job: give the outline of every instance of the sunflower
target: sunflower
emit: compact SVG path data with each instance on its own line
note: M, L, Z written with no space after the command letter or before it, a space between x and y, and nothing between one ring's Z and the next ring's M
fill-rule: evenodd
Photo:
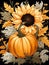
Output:
M2 26L5 27L6 27L6 24L8 26L12 24L15 28L16 29L18 29L21 24L23 24L25 25L22 25L21 30L23 33L28 33L29 32L34 34L34 32L35 34L37 30L36 30L37 25L39 29L39 33L43 26L42 22L43 23L45 19L49 19L49 17L44 13L47 13L49 11L44 9L45 10L38 10L40 9L35 7L37 6L33 5L31 6L28 4L22 4L19 6L15 7L15 12L14 10L11 6L6 3L4 3L5 10L6 10L10 13L12 14L12 19L8 22L4 22L6 23ZM35 24L36 26L36 27L34 26ZM9 10L10 8L10 12ZM9 7L6 7L7 6ZM7 10L7 8L8 8L8 9ZM12 9L13 9L13 10L12 11Z
M13 16L11 20L12 20L12 24L13 23L15 28L18 29L18 28L20 25L20 24L24 23L24 24L21 28L22 32L25 33L23 32L27 33L30 32L30 33L34 32L32 33L36 33L36 29L35 29L34 25L38 26L40 30L43 26L42 22L43 24L43 19L44 21L47 17L48 18L45 14L38 9L37 8L36 9L34 5L30 6L29 4L25 5L24 4L20 6L19 5L16 9L15 7L15 11L12 13L12 17Z
M12 17L13 16L11 20L13 21L11 22L15 25L13 26L18 29L19 25L23 23L25 24L22 26L22 29L24 29L26 33L27 32L33 32L31 31L35 32L35 29L33 25L37 25L40 29L41 28L43 27L42 22L43 19L42 14L39 10L40 9L36 9L34 5L30 6L28 3L27 5L17 6L19 7L15 8L15 12L12 13Z

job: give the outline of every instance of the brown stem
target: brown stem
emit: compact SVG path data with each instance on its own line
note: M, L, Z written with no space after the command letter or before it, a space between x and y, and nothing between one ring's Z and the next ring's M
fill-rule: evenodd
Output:
M39 27L37 25L33 25L36 26L37 33L36 31L35 35L37 39L38 39Z
M21 24L18 29L18 34L16 34L20 37L24 37L26 35L22 33L20 29L22 28L20 27L24 24Z

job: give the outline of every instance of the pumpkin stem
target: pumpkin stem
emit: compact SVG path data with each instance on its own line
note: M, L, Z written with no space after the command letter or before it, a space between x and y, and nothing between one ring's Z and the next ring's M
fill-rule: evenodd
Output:
M18 34L16 34L20 37L24 37L26 35L22 33L20 29L23 24L24 26L24 23L22 23L19 27L17 31L18 31Z
M33 25L36 27L37 32L35 34L36 38L38 39L39 27L37 25Z

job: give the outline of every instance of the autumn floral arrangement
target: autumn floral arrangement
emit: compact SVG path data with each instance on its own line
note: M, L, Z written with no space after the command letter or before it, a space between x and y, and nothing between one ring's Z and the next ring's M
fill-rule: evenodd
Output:
M25 63L27 61L34 64L39 64L44 63L49 60L49 57L47 53L49 53L49 50L46 48L45 47L46 45L49 49L49 40L47 36L49 35L47 32L48 30L48 25L46 26L43 25L43 22L44 24L46 19L47 20L48 20L49 18L46 13L48 13L49 11L49 10L46 9L46 8L48 4L44 4L41 0L40 4L39 2L35 2L37 3L30 6L31 5L27 2L23 2L20 4L17 2L15 3L13 7L5 2L4 3L4 10L2 11L0 11L1 19L0 18L0 23L2 26L1 33L4 34L4 38L2 35L0 38L0 42L2 42L2 45L0 45L0 50L1 50L0 52L1 56L2 54L1 59L6 62L3 63L7 64L12 62L14 63L18 63L19 65ZM46 21L46 23L48 22Z

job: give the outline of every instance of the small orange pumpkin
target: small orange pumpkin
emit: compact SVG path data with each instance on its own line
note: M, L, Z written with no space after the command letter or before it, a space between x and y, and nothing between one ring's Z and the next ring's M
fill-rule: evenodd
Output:
M24 58L27 56L30 56L34 54L37 49L38 45L38 42L35 36L29 33L26 35L22 37L21 35L21 37L16 33L12 35L11 35L8 42L8 49L15 57Z

